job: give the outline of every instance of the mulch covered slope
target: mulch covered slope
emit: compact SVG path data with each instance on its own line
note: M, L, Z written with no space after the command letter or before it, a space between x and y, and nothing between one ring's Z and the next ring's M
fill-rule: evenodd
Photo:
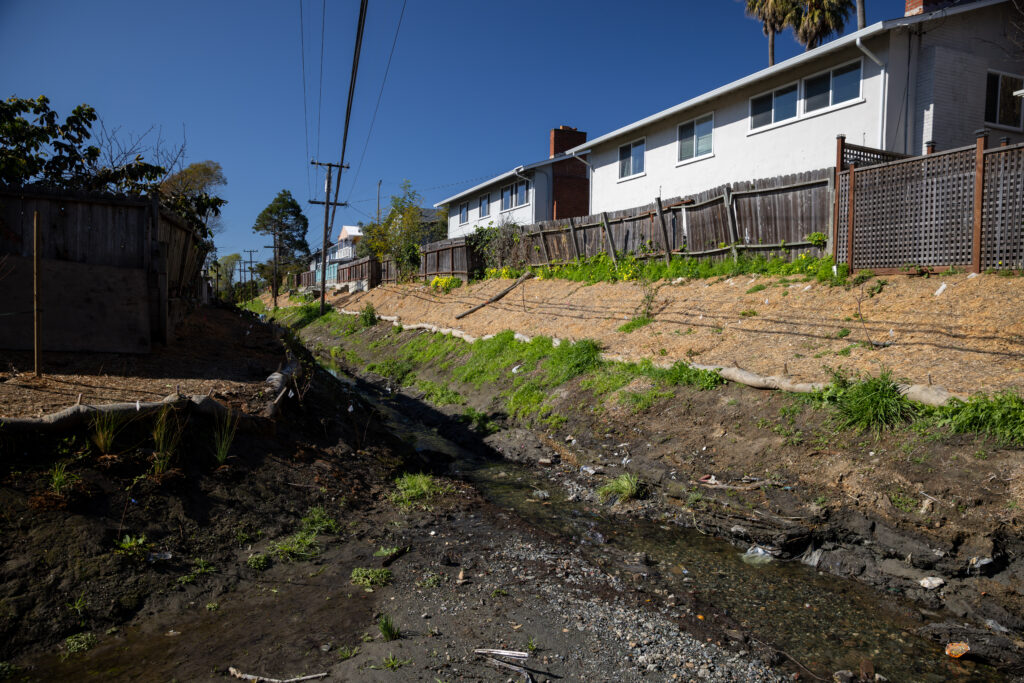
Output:
M269 328L239 320L240 313L205 307L194 312L179 328L176 342L145 355L98 353L43 353L43 377L36 379L33 374L33 360L30 353L0 350L0 417L33 417L54 412L77 402L92 404L159 400L176 391L183 394L235 394L262 384L266 377L278 368L283 359L280 344L275 341Z
M1024 278L961 274L926 277L888 276L880 293L870 297L867 292L878 279L859 287L836 287L790 278L743 276L721 280L695 280L677 284L660 283L653 308L654 323L627 334L616 329L637 314L644 293L636 283L588 285L560 280L529 280L500 301L457 321L453 316L493 296L510 282L489 280L439 295L422 285L386 285L368 292L334 297L335 306L353 311L371 302L379 314L399 316L403 323L425 323L460 329L476 337L509 328L529 336L544 335L566 339L594 338L605 345L606 353L628 359L685 360L708 364L736 365L761 374L787 374L799 381L828 381L831 368L876 374L883 365L910 383L941 385L956 394L1024 388ZM877 348L858 343L869 341L888 346Z

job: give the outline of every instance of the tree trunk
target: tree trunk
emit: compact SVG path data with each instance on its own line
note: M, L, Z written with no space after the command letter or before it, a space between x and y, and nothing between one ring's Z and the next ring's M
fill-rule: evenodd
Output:
M865 0L856 0L857 17L857 21L858 31L866 27Z
M770 30L768 32L769 65L769 66L773 66L775 63L775 32Z

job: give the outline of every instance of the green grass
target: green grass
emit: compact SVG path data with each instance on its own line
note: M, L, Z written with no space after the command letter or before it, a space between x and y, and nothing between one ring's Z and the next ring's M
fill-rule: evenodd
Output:
M763 284L758 284L753 286L746 290L745 294L750 294L759 292L767 288L769 285L761 283Z
M452 487L438 484L432 475L424 473L415 474L407 473L400 476L395 482L396 490L391 496L391 501L400 507L407 508L417 503L422 503L438 496L442 496L452 492Z
M486 435L497 432L500 428L490 417L487 413L477 410L472 407L468 407L459 418L468 424L473 431Z
M388 656L383 659L381 665L369 665L370 669L378 670L385 669L391 671L395 671L405 665L413 663L411 659L402 660L394 656L392 652Z
M85 652L95 647L97 643L97 639L95 635L89 632L85 632L66 637L64 643L65 651L61 659L66 659L72 655Z
M503 378L505 371L519 364L521 372L527 372L533 370L541 359L550 354L553 348L550 338L541 336L535 337L528 343L517 342L511 330L506 330L488 339L478 339L470 345L468 358L464 364L454 369L453 374L459 380L479 388L486 384L494 383Z
M378 321L377 315L374 306L368 302L360 311L358 318L361 325L366 328L372 327L376 325Z
M270 566L270 558L266 555L258 553L255 553L246 559L246 566L255 571L264 571Z
M56 495L61 496L80 481L80 476L67 471L67 464L62 462L54 465L49 474L49 488Z
M449 405L460 405L465 403L465 399L457 392L449 388L446 384L433 382L428 380L417 380L416 387L425 393L424 399L430 403L440 406Z
M119 413L107 412L98 412L90 418L91 437L93 442L102 455L114 453L114 444L117 436L127 424L127 420Z
M597 493L601 501L604 502L611 497L616 497L619 502L625 502L629 500L638 498L642 496L645 488L643 484L635 474L626 473L619 476L598 489Z
M618 327L618 331L625 333L629 333L641 328L654 322L653 318L646 316L638 316Z
M135 537L128 535L123 536L115 545L114 553L138 561L143 560L153 545L147 541L147 537L143 534Z
M198 578L216 571L215 567L209 562L201 558L196 558L192 564L192 569L189 573L182 576L177 579L178 584L183 586L195 583Z
M305 561L316 557L322 552L316 537L327 533L336 534L340 532L340 526L336 520L332 518L322 506L315 506L308 509L305 515L301 518L299 530L288 538L273 542L267 547L267 554L271 557L287 562Z
M383 568L354 568L351 573L350 579L353 584L366 588L382 587L388 585L393 580L393 574L389 569Z
M409 360L388 358L378 363L372 363L367 366L368 372L373 372L386 378L399 385L403 385L411 384L415 378L415 374L413 371L413 364Z
M879 375L849 385L841 391L836 404L841 426L845 428L853 428L863 431L872 431L877 437L884 430L912 419L917 412L914 406L899 390L889 369L883 369Z
M331 517L323 506L315 506L308 509L306 515L301 518L301 532L315 536L327 533L337 534L341 531L340 526L336 520Z
M382 613L379 618L377 624L378 629L384 641L388 642L396 640L401 637L401 632L400 627L396 624L391 616Z
M937 411L939 423L948 427L953 433L979 433L992 438L1005 446L1024 446L1024 399L1016 392L1008 390L993 395L977 394L964 401L953 399L944 407Z
M220 465L224 464L230 452L231 445L235 437L240 417L228 409L223 417L216 417L215 422L213 445L214 458Z
M337 649L337 654L339 661L345 661L357 655L360 649L358 646L352 647L346 646L342 646Z
M668 398L674 395L672 391L661 391L655 388L640 392L627 391L620 394L619 399L620 402L629 406L633 414L637 414L647 410L660 400L664 398Z
M184 425L173 407L165 404L160 410L155 420L152 431L152 437L154 445L154 456L152 464L152 473L158 476L167 472L170 467L171 461L177 449L184 431Z
M740 312L739 315L742 317L753 317L758 315L757 311L753 309L747 309Z

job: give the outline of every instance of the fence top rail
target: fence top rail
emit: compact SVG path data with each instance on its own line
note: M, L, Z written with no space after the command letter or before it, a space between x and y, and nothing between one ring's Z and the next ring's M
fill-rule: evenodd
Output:
M827 185L830 179L826 177L816 179L803 181L781 185L777 187L769 187L757 188L746 190L733 190L731 193L733 197L752 194L764 194L772 192L789 191L804 187L816 185Z
M899 165L924 161L931 161L946 156L976 150L976 145L970 145L931 154L904 158L857 169L855 174L860 175L868 173L875 172ZM849 172L849 168L841 170L840 175L847 175ZM996 149L1007 149L1005 148L993 148Z
M852 150L885 157L904 158L912 156L906 154L879 149L850 143L844 143L843 148Z
M101 193L89 193L73 191L61 191L43 187L27 186L23 187L0 185L0 195L22 199L46 199L56 201L103 204L142 207L150 206L151 200L146 196L130 196Z
M984 151L985 154L994 154L1012 152L1022 149L1024 149L1024 142L1023 142L1005 146L997 146L986 148Z

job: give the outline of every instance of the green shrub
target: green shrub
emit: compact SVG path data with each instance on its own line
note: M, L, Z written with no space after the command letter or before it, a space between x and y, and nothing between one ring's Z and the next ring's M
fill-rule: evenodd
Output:
M62 658L66 660L69 656L90 650L97 644L97 639L95 635L89 632L85 632L69 636L65 640L65 652Z
M1008 390L990 396L983 393L972 396L965 402L954 398L943 408L939 411L940 422L948 427L955 433L979 433L993 438L1005 445L1024 446L1024 399L1016 392Z
M890 370L884 368L879 375L850 385L843 391L838 400L837 406L842 426L873 432L878 435L885 429L909 420L915 415L916 410L907 398L902 394L894 381Z
M396 479L396 490L391 496L392 502L401 507L408 507L419 501L424 501L440 495L444 495L453 491L452 487L439 485L432 475L424 473L415 474L407 473Z
M270 560L268 556L260 553L255 553L246 559L246 566L255 571L264 571L270 566Z
M654 321L653 318L646 316L640 316L632 319L617 328L619 332L629 333L650 324Z
M409 360L400 360L389 358L379 363L372 363L367 366L367 370L380 375L399 385L404 385L409 384L414 380L413 365Z
M378 320L376 312L373 304L368 302L361 310L359 314L359 323L365 328L373 327L377 324Z

